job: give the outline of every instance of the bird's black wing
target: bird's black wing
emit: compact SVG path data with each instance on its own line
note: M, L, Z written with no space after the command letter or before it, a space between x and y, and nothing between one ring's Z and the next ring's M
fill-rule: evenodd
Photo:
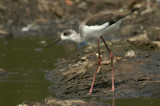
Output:
M111 13L107 14L99 14L88 17L85 21L85 23L87 26L91 26L100 25L104 24L108 22L110 26L111 25L115 23L119 20L125 17L131 13L129 12L121 12L116 14Z

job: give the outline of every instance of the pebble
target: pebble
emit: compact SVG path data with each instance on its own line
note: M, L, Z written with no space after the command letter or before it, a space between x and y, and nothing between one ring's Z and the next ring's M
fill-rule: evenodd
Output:
M154 45L155 43L160 49L160 41L153 41Z
M129 50L125 55L125 57L136 57L136 55L135 51L131 50Z
M131 41L144 41L144 40L148 41L149 39L147 35L147 33L143 33L145 34L141 34L137 36L129 38L128 40Z
M111 61L109 60L105 60L107 61L102 61L101 64L103 65L107 65L111 63Z
M84 61L88 58L84 56L85 57L81 57L81 60Z

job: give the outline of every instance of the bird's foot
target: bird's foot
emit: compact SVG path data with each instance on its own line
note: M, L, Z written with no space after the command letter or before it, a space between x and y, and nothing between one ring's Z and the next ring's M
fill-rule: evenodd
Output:
M109 91L114 92L115 88L113 88Z
M88 94L89 95L91 95L92 91L91 89Z

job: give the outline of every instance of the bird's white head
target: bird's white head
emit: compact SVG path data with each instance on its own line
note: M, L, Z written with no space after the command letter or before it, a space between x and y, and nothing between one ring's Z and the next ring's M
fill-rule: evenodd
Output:
M60 38L59 38L55 41L53 42L49 45L45 46L45 48L47 48L51 46L52 45L53 45L62 40L70 40L76 42L81 42L81 38L79 34L74 30L68 29L69 30L64 30L61 34Z
M75 42L79 42L80 40L80 36L75 30L67 29L68 30L64 30L61 34L61 39L64 40L71 40Z

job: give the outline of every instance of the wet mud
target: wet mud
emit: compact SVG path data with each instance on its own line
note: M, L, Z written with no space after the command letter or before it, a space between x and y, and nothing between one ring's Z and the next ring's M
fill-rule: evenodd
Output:
M115 88L115 93L110 92L111 86L111 70L109 54L105 51L105 47L101 43L101 56L102 60L95 82L92 95L91 96L99 98L111 98L114 94L114 97L119 98L137 97L148 96L155 97L160 96L160 56L160 52L159 48L155 45L147 41L141 44L143 42L126 42L120 43L111 43L110 48L112 48L114 55L115 55L114 60L114 66ZM50 73L48 75L50 79L54 84L50 90L59 98L70 98L77 97L75 98L85 97L89 97L88 93L91 86L92 79L97 65L98 57L96 53L97 48L95 47L90 50L87 49L76 54L68 58L63 59L59 59L57 65L56 63L57 68ZM125 55L131 50L135 52L133 56L129 55Z

